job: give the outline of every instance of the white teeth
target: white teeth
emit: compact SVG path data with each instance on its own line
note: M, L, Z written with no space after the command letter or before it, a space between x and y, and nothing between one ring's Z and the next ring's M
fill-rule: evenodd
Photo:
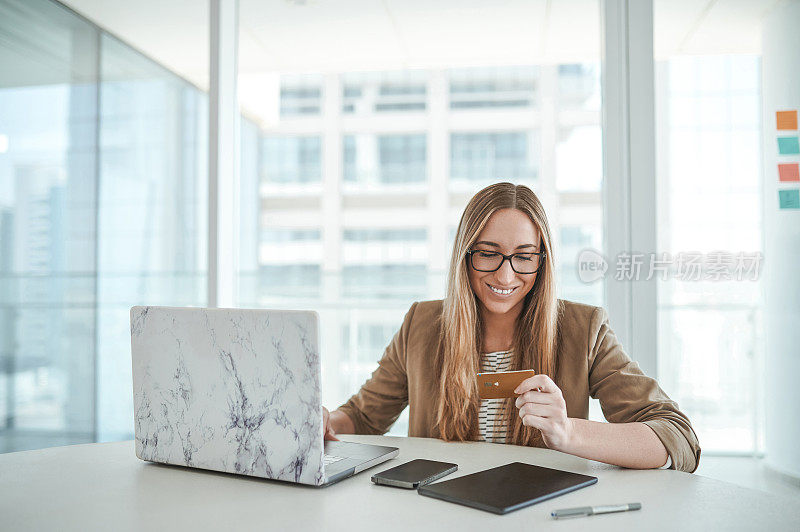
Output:
M491 290L496 293L502 295L508 295L516 289L514 288L508 290L504 290L498 289L490 285L488 285Z

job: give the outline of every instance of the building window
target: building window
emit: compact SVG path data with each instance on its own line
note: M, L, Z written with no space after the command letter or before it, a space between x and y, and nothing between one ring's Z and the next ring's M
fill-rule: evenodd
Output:
M398 72L359 73L348 73L342 75L342 113L347 114L361 114L391 112L408 112L425 111L427 107L427 71L400 71Z
M288 117L308 115L317 115L321 114L322 106L322 81L321 76L283 76L281 79L280 94L280 117Z
M319 241L321 238L321 231L318 229L292 229L270 228L266 228L262 230L262 242L271 243L285 243L300 242Z
M599 65L592 63L580 63L578 64L564 64L558 66L558 96L560 109L573 109L600 110L600 70Z
M321 181L321 139L317 136L309 137L263 137L262 142L262 171L264 180L271 183L312 183Z
M345 135L343 142L343 181L364 184L399 184L423 182L427 180L427 140L425 134L397 135Z
M503 133L451 133L451 176L453 180L489 182L502 181L517 181L529 183L538 177L538 167L532 153L532 134L528 132L507 132Z
M351 265L343 267L342 274L343 296L364 299L393 299L424 298L427 291L426 265L402 264L381 264L379 265Z
M391 229L348 229L344 230L344 240L348 242L368 242L372 241L383 242L416 242L425 241L427 237L427 231L423 228L393 228Z
M535 107L538 72L537 67L502 67L498 68L477 68L452 70L449 74L449 83L450 105L451 109L506 108Z

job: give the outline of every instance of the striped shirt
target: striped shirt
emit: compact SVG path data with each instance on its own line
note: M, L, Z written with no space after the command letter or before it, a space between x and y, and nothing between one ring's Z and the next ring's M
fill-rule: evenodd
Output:
M502 422L502 412L504 399L482 399L479 411L479 441L483 441L497 443L506 443L506 438L508 429ZM482 355L481 360L481 372L494 372L507 371L511 364L514 354L510 351L502 351Z

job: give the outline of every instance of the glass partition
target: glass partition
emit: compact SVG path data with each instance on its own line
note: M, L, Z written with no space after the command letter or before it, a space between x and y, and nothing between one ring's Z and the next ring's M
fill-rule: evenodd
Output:
M94 27L47 0L18 1L2 0L0 6L0 136L3 140L0 150L0 452L54 445L94 441L96 432L96 369L97 280L96 229L97 199L98 32Z
M207 98L204 92L58 3L47 0L0 0L0 165L0 452L67 444L132 438L133 429L129 321L129 307L136 304L201 305L206 304Z

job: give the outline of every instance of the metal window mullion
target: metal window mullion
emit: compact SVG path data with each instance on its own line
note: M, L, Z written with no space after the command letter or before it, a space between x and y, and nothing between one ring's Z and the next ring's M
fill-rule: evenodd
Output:
M655 280L646 281L648 255L656 251L655 138L655 111L653 44L653 0L604 0L602 4L602 59L604 187L603 192L604 227L604 249L610 266L605 278L605 300L612 327L630 355L648 375L655 377L657 373L657 286ZM615 265L617 254L624 253L644 253L641 275L637 281L615 281Z
M239 117L237 93L238 31L238 0L211 0L209 6L210 38L209 85L209 157L208 180L208 264L207 295L209 307L232 306L234 298L236 251L236 201L238 190L238 129Z

